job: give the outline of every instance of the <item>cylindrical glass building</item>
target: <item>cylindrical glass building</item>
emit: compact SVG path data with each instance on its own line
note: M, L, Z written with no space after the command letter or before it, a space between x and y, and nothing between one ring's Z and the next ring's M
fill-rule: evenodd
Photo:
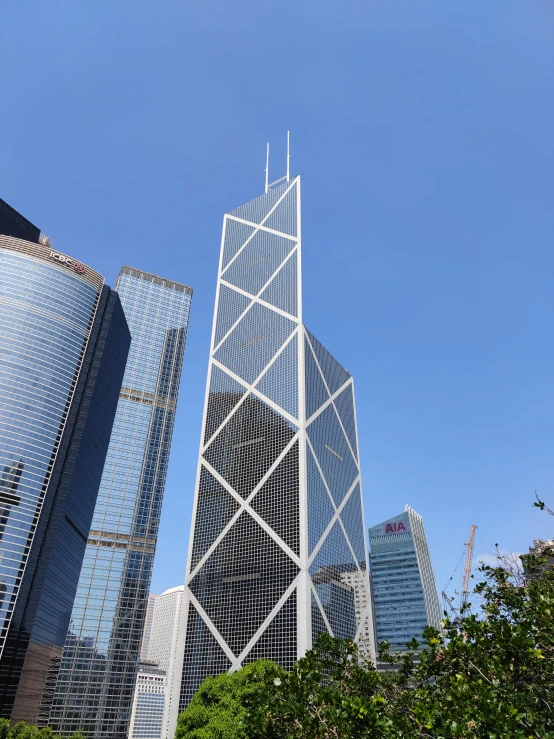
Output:
M0 715L13 719L38 720L42 703L48 702L48 684L59 663L100 480L130 342L129 332L118 298L97 272L46 245L0 235Z

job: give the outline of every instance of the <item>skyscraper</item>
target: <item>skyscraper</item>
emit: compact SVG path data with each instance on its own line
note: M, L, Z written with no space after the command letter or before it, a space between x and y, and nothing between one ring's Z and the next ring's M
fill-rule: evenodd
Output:
M179 585L155 597L148 642L148 653L142 658L146 661L139 672L134 694L130 738L133 739L133 733L137 733L137 739L173 739L177 722L181 684L184 625L183 603L184 585ZM150 719L149 737L144 736L145 726L144 721L148 714L147 708L151 704L161 711L159 724ZM156 681L145 678L149 665L158 669ZM154 688L155 697L149 697L149 688Z
M427 624L439 628L441 617L441 610L422 518L407 505L404 512L369 529L371 585L376 642L389 641L391 653L405 650L406 644L414 638L420 640Z
M51 726L65 737L78 729L91 739L126 739L127 735L149 590L177 400L192 293L191 288L129 267L123 267L116 286L131 332L132 340L115 420L84 560L50 717Z
M140 659L144 660L148 659L148 651L151 632L153 613L154 615L154 608L156 600L158 596L155 594L150 594L148 598L144 627L141 645Z
M182 647L184 639L185 617L183 606L184 600L184 586L177 586L166 591L157 599L153 618L151 639L149 649L149 659L155 661L166 674L166 689L161 739L173 739L177 722L179 707L182 670Z
M368 624L370 603L367 597L367 612L356 622L354 587L342 579L342 573L367 569L352 377L303 325L302 307L300 177L270 186L263 195L225 215L191 536L186 581L187 628L184 648L181 708L187 705L203 678L233 669L264 656L288 668L311 647L313 638L321 631L355 638Z
M48 703L59 665L105 459L130 342L130 335L118 295L104 284L104 278L89 267L38 242L39 230L1 201L0 206L0 229L29 237L29 241L9 235L0 235L0 688L0 716L37 723Z

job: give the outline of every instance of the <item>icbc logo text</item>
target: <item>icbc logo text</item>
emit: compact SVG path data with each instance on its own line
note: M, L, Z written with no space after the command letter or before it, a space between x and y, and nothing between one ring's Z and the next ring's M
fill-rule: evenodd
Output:
M49 258L53 259L66 266L71 268L79 274L83 274L85 271L85 265L79 262L73 260L57 252L51 251L49 255Z

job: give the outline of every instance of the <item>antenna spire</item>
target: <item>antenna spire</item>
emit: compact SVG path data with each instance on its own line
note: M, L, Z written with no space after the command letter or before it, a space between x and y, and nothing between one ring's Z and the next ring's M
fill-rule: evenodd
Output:
M269 153L270 145L271 144L267 143L266 156L265 180L265 193L267 193L269 188Z
M290 182L290 131L287 131L287 144L286 167L286 174L273 182L269 183L269 143L267 144L266 157L265 180L265 193L275 186L285 181Z

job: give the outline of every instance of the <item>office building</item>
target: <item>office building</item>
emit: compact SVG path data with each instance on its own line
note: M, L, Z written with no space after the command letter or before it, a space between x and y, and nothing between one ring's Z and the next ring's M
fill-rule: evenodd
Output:
M128 267L123 267L116 286L131 331L132 341L119 398L115 420L85 555L50 717L53 732L68 736L79 730L89 739L127 739L148 598L180 380L192 292L189 287Z
M48 707L62 652L107 450L131 338L118 296L95 270L37 241L40 231L2 201L0 205L0 229L10 232L0 238L0 716L37 724Z
M407 643L415 638L421 641L424 629L429 625L439 628L442 615L433 570L422 519L414 510L407 505L404 512L369 529L371 590L376 643L389 642L391 652L404 651Z
M161 739L173 739L177 723L179 707L182 671L182 654L184 639L185 620L183 607L184 599L184 585L168 589L157 598L153 617L148 659L156 662L166 675L166 698L164 708L164 717L162 727Z
M150 594L148 597L142 641L141 645L140 658L142 660L148 660L148 650L150 638L155 603L158 596L154 594Z
M354 638L365 628L366 616L356 621L354 587L341 578L343 572L366 572L366 555L352 377L304 326L302 312L300 177L269 186L263 195L225 215L189 555L185 591L187 626L184 646L181 708L187 705L203 679L262 658L274 660L287 669L312 646L313 638L322 631Z
M145 658L149 664L156 665L164 676L163 685L164 689L163 716L159 726L159 732L155 738L149 734L147 739L173 739L177 723L182 669L182 643L184 636L184 619L183 608L184 586L181 585L170 589L155 598L151 622L148 653ZM139 711L139 705L144 703L145 684L152 684L138 678L135 690L132 715L136 716ZM132 726L130 737L133 731L139 731ZM160 705L159 698L156 705ZM181 659L177 658L180 653Z
M129 739L160 739L162 733L166 686L166 679L165 672L154 663L147 661L140 661L136 678L135 690L130 722Z

